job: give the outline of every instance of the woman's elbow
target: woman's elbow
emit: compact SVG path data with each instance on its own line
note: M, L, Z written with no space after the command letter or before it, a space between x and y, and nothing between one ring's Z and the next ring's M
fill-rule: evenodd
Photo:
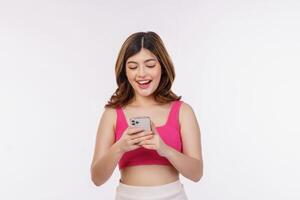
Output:
M203 165L201 165L200 169L198 171L197 175L193 177L192 181L197 182L199 182L203 176Z
M91 179L95 186L102 186L100 185L104 184L104 182L100 180L92 173L91 175Z
M100 180L99 179L95 173L95 170L94 172L93 168L92 166L90 171L91 177L91 179L95 186L101 186L104 182Z
M202 172L201 174L196 176L197 177L193 177L192 181L197 182L199 182L201 179L203 175L202 176Z
M103 183L100 182L93 178L92 177L92 182L93 182L95 186L101 186Z

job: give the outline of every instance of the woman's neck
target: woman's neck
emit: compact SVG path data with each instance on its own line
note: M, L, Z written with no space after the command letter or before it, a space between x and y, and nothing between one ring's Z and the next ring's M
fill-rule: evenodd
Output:
M156 102L153 96L146 97L140 96L135 96L130 102L129 104L132 106L145 107L149 107L154 105L158 105L158 102Z

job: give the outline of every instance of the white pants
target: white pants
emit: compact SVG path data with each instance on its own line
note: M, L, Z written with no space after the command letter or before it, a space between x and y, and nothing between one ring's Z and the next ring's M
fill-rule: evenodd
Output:
M188 199L185 192L183 184L178 179L177 181L170 183L162 185L154 186L135 186L129 185L119 182L119 184L116 189L116 193L115 200L188 200Z

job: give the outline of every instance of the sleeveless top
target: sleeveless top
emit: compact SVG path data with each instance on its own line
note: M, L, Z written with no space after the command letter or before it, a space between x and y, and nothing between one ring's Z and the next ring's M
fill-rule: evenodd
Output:
M167 120L165 124L161 126L156 126L156 129L160 136L163 141L169 146L175 149L180 152L182 152L182 143L180 130L179 119L179 112L182 101L172 101L170 110L168 114ZM141 146L141 147L124 153L118 163L119 169L129 166L140 165L173 165L166 158L159 155L156 151L157 150L147 149ZM124 132L128 127L128 122L121 107L116 108L117 115L117 119L115 133L115 142L119 140Z

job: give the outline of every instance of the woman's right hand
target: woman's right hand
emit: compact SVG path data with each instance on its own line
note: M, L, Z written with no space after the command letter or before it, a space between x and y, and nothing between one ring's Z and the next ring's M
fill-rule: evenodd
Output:
M128 127L123 133L121 137L117 142L120 149L122 153L124 153L128 151L134 150L143 146L139 145L140 142L146 140L151 139L153 136L154 135L152 131L144 131L144 130L140 128L136 128Z

